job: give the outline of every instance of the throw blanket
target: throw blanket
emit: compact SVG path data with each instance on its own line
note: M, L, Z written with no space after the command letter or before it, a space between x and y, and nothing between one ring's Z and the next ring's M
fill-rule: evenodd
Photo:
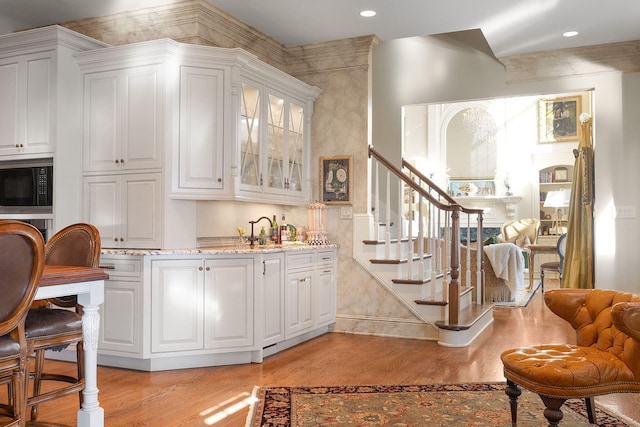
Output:
M482 247L489 260L496 276L501 279L505 280L507 287L510 289L512 297L514 297L518 288L524 285L524 258L520 247L512 243L501 243Z

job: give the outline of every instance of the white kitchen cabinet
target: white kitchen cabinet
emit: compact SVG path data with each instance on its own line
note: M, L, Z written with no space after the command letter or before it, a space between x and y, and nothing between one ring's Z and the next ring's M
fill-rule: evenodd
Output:
M134 66L123 68L106 61L102 67L106 70L84 73L84 157L83 164L85 172L126 171L161 167L163 144L164 84L161 64L154 64Z
M226 106L224 100L229 98L225 94L225 68L210 68L181 66L180 71L180 96L179 189L185 190L192 189L214 191L223 189L225 184L223 151L224 143L224 119Z
M315 260L316 262L315 253L311 252L287 254L287 285L285 297L285 338L289 339L302 334L312 329L314 325L314 319L315 309L314 304Z
M109 274L109 279L105 281L105 300L100 313L101 319L100 323L99 346L100 354L116 355L127 354L133 357L142 357L142 322L143 316L142 303L142 256L129 257L118 255L107 256L103 255L100 261L100 265Z
M103 248L160 248L162 245L160 228L162 223L161 195L161 173L156 173L145 174L107 175L88 176L84 178L84 221L93 224L100 230Z
M153 260L151 264L151 299L152 311L151 334L151 353L157 353L191 350L223 350L252 349L254 342L253 337L254 301L253 258L234 258L221 259L207 258L197 258Z
M286 303L285 313L286 325L285 339L288 339L303 334L319 327L335 323L336 307L335 299L336 287L336 253L333 249L324 251L312 251L287 254L287 286L285 299Z
M238 124L240 178L239 195L246 197L261 197L276 203L286 202L292 204L309 203L311 191L309 156L310 139L309 134L311 102L302 96L297 98L295 92L287 93L273 89L266 84L244 78L240 86L240 114Z
M263 358L327 332L330 324L335 322L335 272L336 248L289 249L282 248L246 250L187 249L175 250L106 249L101 261L110 275L105 292L104 317L98 352L100 365L155 371L159 370L256 362L261 363Z
M0 118L0 155L48 153L53 152L52 141L52 114L55 79L55 62L52 51L24 55L19 55L0 59Z
M311 330L314 324L313 286L314 278L314 272L312 268L306 269L288 271L287 276L286 305L285 313L286 323L285 338L289 339Z
M275 253L271 254L263 254L260 267L261 281L260 288L256 290L256 298L257 302L256 307L260 309L257 313L256 324L256 329L261 328L260 335L262 338L262 348L275 344L285 339L285 312L284 308L285 300L285 286L284 253Z
M316 326L323 326L335 323L336 315L336 252L332 250L330 251L317 252L316 272L317 282L315 299L316 305Z

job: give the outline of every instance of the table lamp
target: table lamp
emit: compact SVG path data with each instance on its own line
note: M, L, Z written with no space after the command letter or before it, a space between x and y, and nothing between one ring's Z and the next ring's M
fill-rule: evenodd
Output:
M560 208L568 207L570 203L571 191L570 189L562 189L558 190L548 191L543 207L548 207L555 208L554 219L554 226L556 238L557 241L559 234L559 216Z

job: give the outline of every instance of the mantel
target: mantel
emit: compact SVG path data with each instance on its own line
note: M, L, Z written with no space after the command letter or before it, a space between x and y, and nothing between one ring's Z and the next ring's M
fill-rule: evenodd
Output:
M508 196L500 197L500 200L505 204L506 214L509 219L514 219L515 215L516 208L522 197L510 195L512 196Z
M485 210L485 223L488 225L495 223L496 224L500 224L506 220L512 220L516 215L517 206L523 197L511 195L512 196L488 196L476 197L472 196L464 197L454 197L454 200L464 206L470 208L477 208ZM504 210L498 208L498 204L504 204Z

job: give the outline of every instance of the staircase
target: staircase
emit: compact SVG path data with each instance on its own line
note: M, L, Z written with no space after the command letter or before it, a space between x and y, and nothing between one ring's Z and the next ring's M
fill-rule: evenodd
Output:
M404 160L400 170L370 147L369 156L372 160L372 211L368 215L354 215L354 259L366 269L421 321L433 326L434 337L441 346L462 347L469 345L493 320L493 304L484 304L483 273L482 256L477 259L467 256L468 263L478 262L477 288L461 286L459 279L461 270L469 279L470 265L459 266L461 245L460 227L467 228L465 236L470 236L471 229L477 227L477 241L482 243L482 210L465 209L434 183Z

